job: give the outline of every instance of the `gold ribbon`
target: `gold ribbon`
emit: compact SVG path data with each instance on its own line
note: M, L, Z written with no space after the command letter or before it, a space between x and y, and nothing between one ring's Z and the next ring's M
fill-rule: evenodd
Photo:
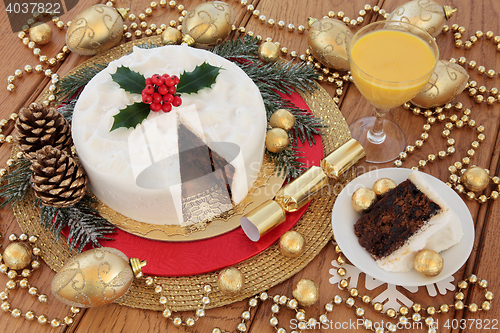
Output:
M320 163L321 167L313 166L296 179L284 187L278 192L273 200L268 200L241 218L240 223L245 234L254 242L258 241L263 234L285 221L286 217L286 212L295 212L306 204L329 183L328 177L336 182L341 175L365 156L365 152L361 145L354 139L350 140L323 159Z

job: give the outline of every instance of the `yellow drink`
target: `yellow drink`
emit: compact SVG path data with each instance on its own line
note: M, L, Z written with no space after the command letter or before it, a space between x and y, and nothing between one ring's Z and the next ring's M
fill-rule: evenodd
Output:
M377 30L368 33L357 40L351 47L351 72L355 83L360 92L376 107L382 109L390 109L403 104L420 92L431 76L437 56L426 43L418 37L406 32L393 30Z

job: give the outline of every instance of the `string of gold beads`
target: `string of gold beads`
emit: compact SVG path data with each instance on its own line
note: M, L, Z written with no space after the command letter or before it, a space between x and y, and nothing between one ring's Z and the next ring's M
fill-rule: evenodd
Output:
M81 310L76 307L71 307L67 316L62 320L55 318L50 320L47 315L43 314L36 315L34 311L29 310L24 313L18 308L13 308L9 300L9 296L10 292L18 287L27 290L27 293L37 298L38 302L44 304L49 300L46 294L40 294L37 288L29 284L28 278L31 276L32 272L40 267L40 261L38 260L41 250L34 246L39 239L35 236L29 236L24 233L20 235L11 234L8 238L11 243L18 242L28 242L31 246L27 246L30 250L30 255L36 256L34 260L30 260L31 269L25 268L14 269L9 267L5 262L5 252L0 257L0 272L6 274L9 279L6 284L6 289L0 293L0 309L11 314L15 318L23 318L29 321L35 320L39 323L43 325L50 323L51 327L57 328L63 325L72 325L74 318ZM21 273L17 272L22 269Z
M478 196L472 191L465 191L461 176L456 175L459 170L461 175L467 173L467 168L471 163L471 159L475 156L476 152L480 145L486 138L484 132L484 126L478 125L474 119L470 118L471 112L470 108L463 109L463 104L459 102L454 105L455 110L463 110L462 115L454 114L447 117L442 111L452 109L452 104L448 103L443 107L437 107L433 110L427 110L423 111L418 107L412 107L410 103L405 103L404 108L409 109L415 115L423 115L428 121L423 125L421 134L419 139L415 141L415 145L408 145L403 152L400 153L394 164L397 167L401 167L404 160L418 149L423 147L424 143L428 138L432 126L437 121L444 122L444 128L441 133L446 142L447 146L446 150L441 150L436 154L432 153L427 155L427 159L421 159L416 166L411 167L412 170L418 170L426 167L428 164L455 154L455 139L451 137L451 131L455 128L459 129L465 127L476 128L476 139L471 142L471 147L467 150L466 155L460 160L456 161L447 168L450 174L446 184L460 194L465 193L467 198L471 200L475 200L480 203L484 203L491 199L495 200L499 197L500 187L500 177L489 175L490 180L496 187L488 196L483 194Z
M125 23L123 27L124 33L124 37L128 40L135 36L136 40L145 36L148 37L154 35L161 35L168 26L165 24L158 25L154 23L148 24L146 21L147 17L153 16L153 11L159 8L165 8L176 9L181 14L177 20L172 20L169 22L169 26L181 30L182 26L177 24L182 24L187 12L182 4L178 4L173 0L167 2L166 0L161 0L158 2L154 1L142 12L136 15L130 12L126 18L131 23L127 26ZM114 7L116 0L106 2L106 6Z
M160 295L159 302L164 308L162 312L163 317L169 319L173 324L173 325L178 327L181 326L192 327L200 318L205 316L205 308L209 305L211 301L209 296L212 290L211 286L207 284L203 288L205 295L201 298L200 302L200 306L195 312L194 317L189 317L184 320L179 316L174 316L173 311L169 308L168 303L168 299L163 293L163 288L161 284L157 281L156 277L147 276L145 280L146 285L150 286L154 286L155 293Z

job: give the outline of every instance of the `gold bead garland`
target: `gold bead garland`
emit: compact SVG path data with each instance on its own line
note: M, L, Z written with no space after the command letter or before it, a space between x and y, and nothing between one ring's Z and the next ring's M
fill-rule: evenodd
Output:
M36 315L34 311L30 310L24 313L18 308L13 308L9 300L10 292L16 288L25 289L28 294L37 298L38 302L43 304L47 303L48 299L47 295L39 293L38 288L33 286L29 283L28 279L32 274L32 272L40 267L40 262L38 258L42 251L35 245L39 239L35 236L29 236L26 234L17 235L11 234L8 238L11 243L0 257L0 272L6 274L9 279L6 284L6 289L0 293L0 299L1 303L0 308L2 311L10 313L15 318L23 318L29 321L36 320L40 325L49 324L54 328L58 328L64 325L68 326L72 324L76 315L80 312L80 308L71 307L68 314L63 320L56 318L50 320L46 315L42 314ZM6 253L11 246L15 246L17 244L29 250L29 260L20 266L13 266L9 265L9 259L15 259L20 253ZM31 264L31 268L25 268ZM32 255L36 258L31 260ZM30 245L25 244L27 241Z
M485 203L490 199L497 200L500 190L500 178L496 176L489 176L491 182L495 185L495 189L491 191L489 196L483 194L477 197L474 191L471 190L467 192L464 186L462 176L467 170L467 166L471 165L471 161L480 145L486 138L484 131L484 126L477 124L475 120L470 117L472 112L469 108L463 108L463 104L459 102L453 106L449 102L443 107L438 107L424 111L418 107L412 107L410 103L405 103L404 107L413 112L414 115L421 115L425 117L427 121L422 128L422 132L419 139L415 141L415 145L408 145L403 153L402 151L398 158L393 164L397 167L402 167L404 160L423 146L429 135L428 133L436 122L441 122L445 124L441 134L446 141L447 148L436 153L428 154L426 159L421 159L416 166L410 168L416 170L425 168L428 164L455 154L456 150L454 146L457 141L451 137L452 130L464 128L468 127L476 129L476 140L471 142L471 148L467 150L466 155L460 159L458 159L447 168L450 174L446 184L460 194L465 193L468 200L475 200L480 203ZM453 114L449 116L445 115L444 111L451 110L453 107L458 111L462 111L461 115L457 114ZM461 176L457 174L459 171Z
M271 310L272 314L269 323L277 332L283 333L288 332L285 328L279 326L279 322L276 316L283 308L294 311L297 322L297 329L289 333L295 333L330 323L329 314L334 311L334 307L343 303L348 307L352 308L357 318L363 321L362 324L365 329L377 333L386 332L383 328L377 327L371 319L365 318L366 311L363 305L371 305L375 311L384 314L390 319L394 319L404 327L412 321L425 323L429 332L436 332L434 316L441 313L447 313L454 308L458 310L467 309L472 312L485 311L491 310L491 304L495 294L487 290L488 282L480 279L472 273L466 280L457 282L458 290L455 295L453 304L442 304L438 307L432 306L423 306L418 303L413 303L411 307L401 306L398 310L390 308L383 312L383 304L373 301L369 295L362 295L357 288L348 289L349 283L344 277L340 282L341 287L346 289L348 293L347 298L340 295L335 295L332 300L324 305L325 312L317 318L307 318L305 310L300 308L297 300L283 295L270 296L266 291L249 299L249 309L242 313L242 320L236 327L237 332L247 332L245 321L251 318L251 309L257 307L259 302L263 303L268 300L272 301ZM476 285L484 289L484 301L479 305L475 303L464 304L463 300L465 296L463 292L471 285ZM337 261L340 267L336 271L341 278L347 274L343 264L346 262L339 247L335 244L335 251L338 256ZM387 330L395 333L398 329L398 324L388 323ZM212 329L211 333L231 333L226 331L217 327Z

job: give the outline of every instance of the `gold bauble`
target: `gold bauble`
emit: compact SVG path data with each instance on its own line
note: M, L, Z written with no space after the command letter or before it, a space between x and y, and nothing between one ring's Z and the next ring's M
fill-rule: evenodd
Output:
M258 51L258 56L260 60L266 63L272 63L276 61L280 56L280 53L279 48L275 43L271 42L264 42L259 46Z
M466 170L461 179L464 186L468 189L474 192L479 192L485 190L489 183L489 175L486 170L480 167L476 166L472 166Z
M450 102L466 88L469 78L467 71L461 66L455 63L450 62L446 60L439 60L431 77L420 93L413 98L411 102L416 105L423 108L430 108L444 105Z
M121 252L113 248L102 247L90 250L82 253L70 259L55 276L52 281L51 288L53 294L62 302L71 306L84 307L95 307L111 303L122 296L129 290L134 276L127 257Z
M3 256L3 260L5 264L11 269L16 270L20 270L25 268L31 263L32 252L29 246L23 243L19 243L15 242L17 243L12 243L7 246L4 251Z
M352 38L352 34L348 27L341 21L331 18L324 18L320 20L309 18L308 20L309 32L307 41L311 52L318 61L326 67L341 70L349 70L348 49L350 42Z
M377 196L381 197L385 196L386 193L397 186L396 182L391 179L387 178L380 178L373 184L372 189L375 193Z
M72 22L66 33L66 43L69 49L73 52L80 55L93 55L107 50L117 45L120 41L124 32L123 27L124 22L120 13L115 9L106 5L95 5L81 12Z
M209 1L199 5L187 14L182 25L183 41L190 45L194 44L210 46L220 43L223 39L227 37L231 31L233 20L233 14L231 6L224 2L220 1Z
M182 34L178 29L171 27L167 27L163 32L161 36L163 45L177 45L181 44L182 40Z
M280 128L273 128L266 133L265 143L266 147L270 152L277 153L281 152L287 148L289 143L289 138L288 133L284 130Z
M306 242L303 236L299 232L291 230L284 233L281 237L279 241L279 249L282 254L287 257L291 258L295 258L300 256L305 250L306 246Z
M363 187L356 190L353 194L351 198L351 205L354 210L359 213L362 214L368 211L375 203L377 199L376 193L371 189Z
M46 23L39 23L41 22L34 24L29 30L29 36L30 40L34 42L38 45L45 45L45 44L49 43L52 37L52 30L50 26Z
M415 1L410 1L396 8L389 16L386 20L393 20L405 22L415 25L428 32L431 36L436 37L441 32L446 20L449 19L456 10L448 6L443 6L431 0L413 0Z
M318 301L319 297L319 289L315 282L309 279L300 279L293 287L292 295L299 303L299 304L305 307L309 307Z
M233 267L229 267L221 271L218 276L217 283L218 286L221 291L226 294L233 295L237 294L243 289L245 282L245 277L237 268Z
M295 123L295 118L293 114L288 110L284 109L278 109L278 110L274 112L271 116L269 121L269 125L274 128L280 128L288 132L289 131L294 127Z
M414 263L414 267L417 272L421 275L425 277L434 277L441 273L442 269L443 269L444 261L441 255L435 251L430 249L426 249L421 251L415 256Z

